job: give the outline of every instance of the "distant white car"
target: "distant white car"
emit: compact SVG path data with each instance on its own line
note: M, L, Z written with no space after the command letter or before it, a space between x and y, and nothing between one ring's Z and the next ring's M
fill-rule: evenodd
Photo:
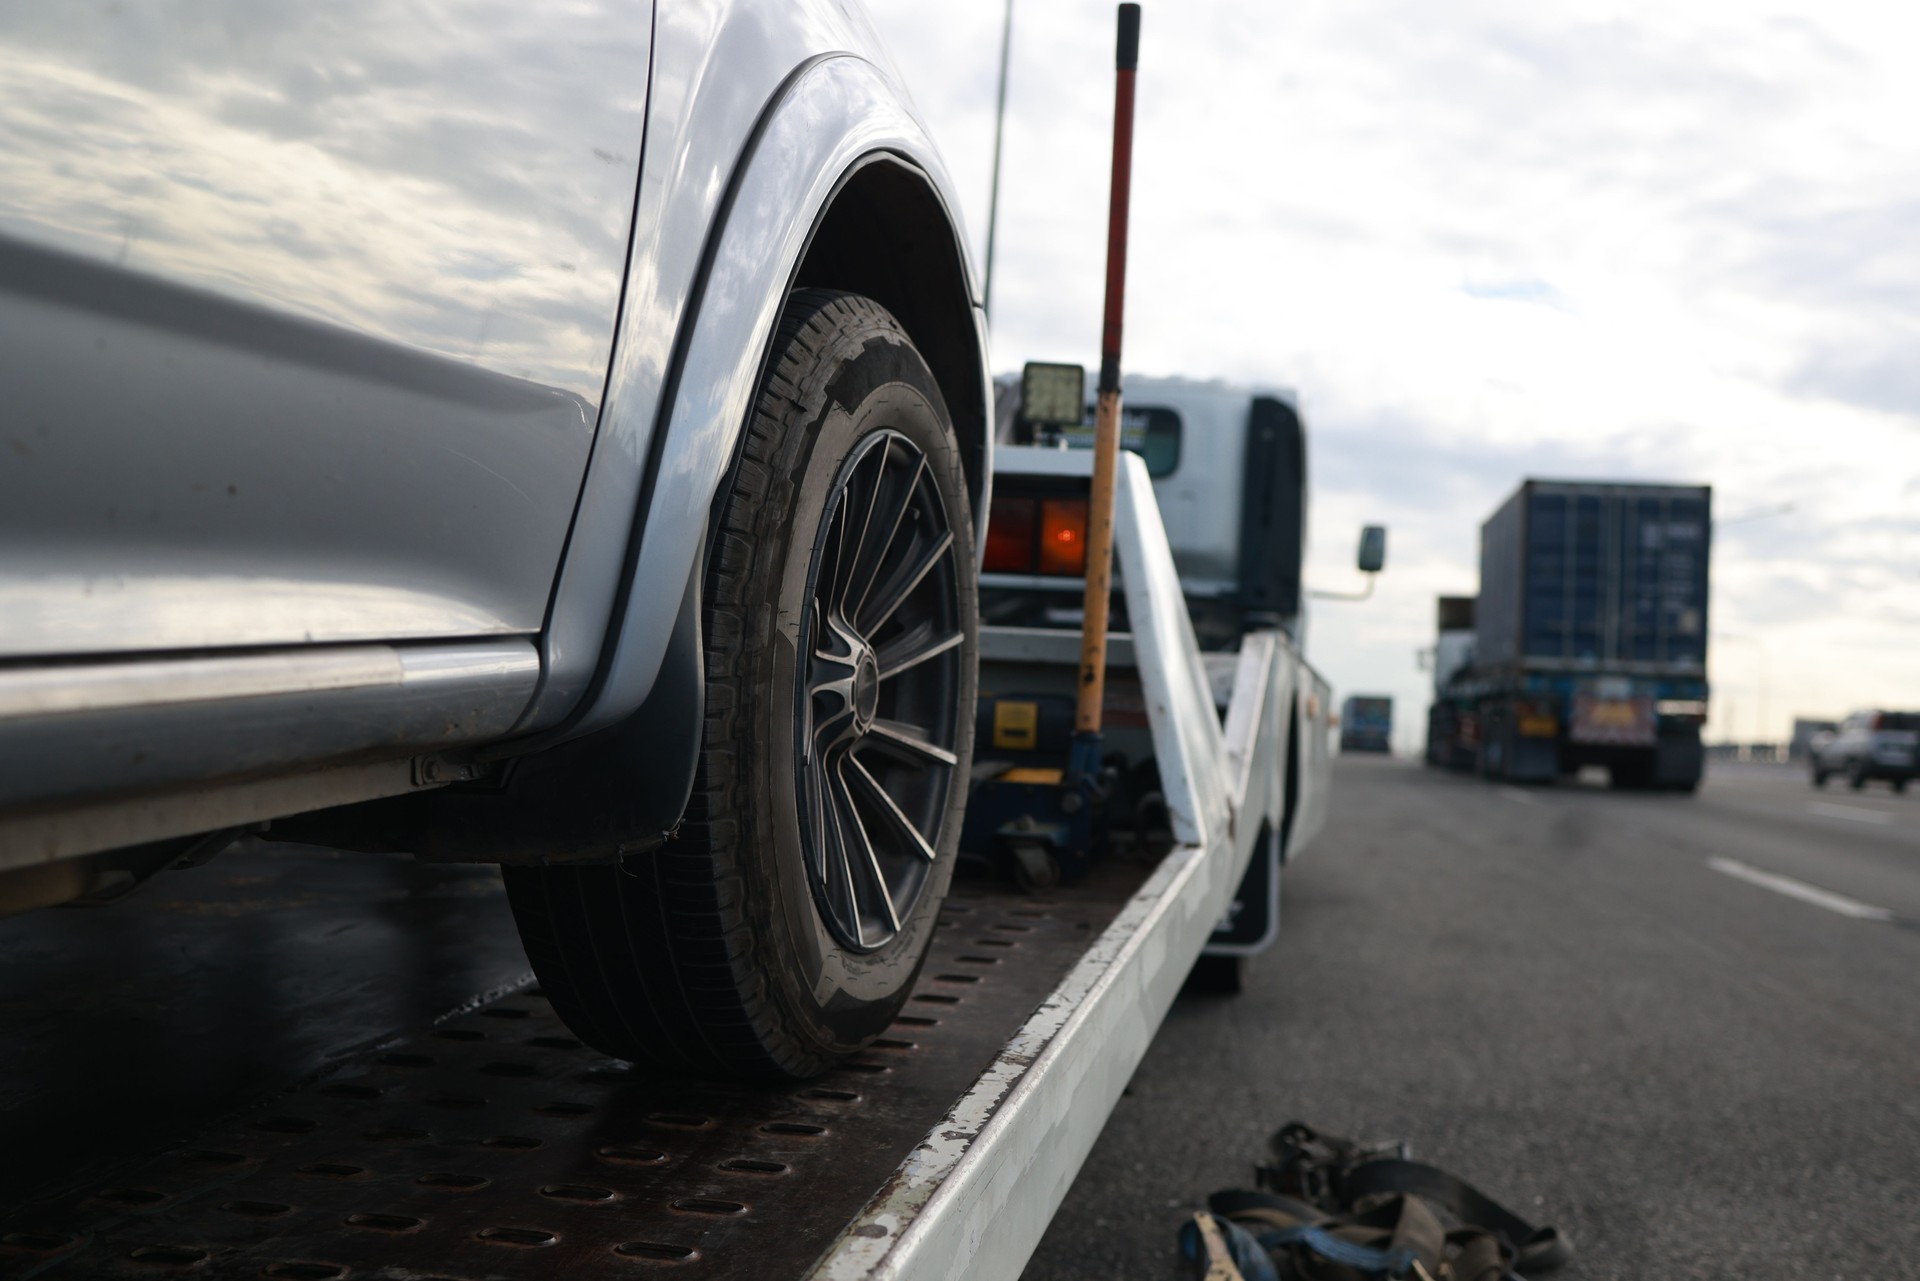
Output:
M1823 787L1829 776L1844 774L1853 790L1861 790L1869 779L1886 779L1896 793L1904 791L1909 780L1920 776L1920 712L1865 710L1850 715L1835 732L1815 736L1809 750L1812 783Z

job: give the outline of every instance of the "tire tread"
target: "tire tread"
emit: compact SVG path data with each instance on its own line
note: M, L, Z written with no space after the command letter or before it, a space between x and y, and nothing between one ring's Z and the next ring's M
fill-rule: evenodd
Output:
M510 867L503 871L530 960L562 1017L591 1045L657 1071L715 1071L773 1079L812 1076L839 1057L792 1027L757 962L747 884L740 867L745 770L738 758L752 688L774 636L774 612L755 596L755 549L773 530L762 528L786 508L781 489L793 487L799 417L825 396L833 362L823 358L848 336L905 341L904 331L882 307L860 296L825 290L799 290L791 297L771 347L778 355L766 372L716 512L704 593L705 700L703 742L690 801L675 840L619 863L565 869Z

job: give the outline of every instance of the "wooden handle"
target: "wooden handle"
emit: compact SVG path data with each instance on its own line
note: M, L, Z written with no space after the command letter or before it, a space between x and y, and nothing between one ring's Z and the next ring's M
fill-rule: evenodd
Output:
M1120 436L1121 392L1102 390L1097 401L1093 471L1086 542L1086 578L1076 731L1095 734L1101 731L1110 596L1115 497Z
M1128 3L1119 5L1114 121L1105 298L1095 431L1095 453L1087 533L1082 645L1076 721L1077 734L1096 735L1101 731L1108 624L1115 496L1121 429L1120 363L1123 327L1135 90L1140 24L1140 5Z

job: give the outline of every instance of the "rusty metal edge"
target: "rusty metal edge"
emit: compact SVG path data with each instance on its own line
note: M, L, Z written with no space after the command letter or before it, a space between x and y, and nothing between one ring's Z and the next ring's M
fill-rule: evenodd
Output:
M1050 1221L1223 909L1240 870L1198 846L1183 846L1171 852L1051 995L1003 1048L994 1062L851 1222L809 1274L811 1281L925 1281L1017 1277Z

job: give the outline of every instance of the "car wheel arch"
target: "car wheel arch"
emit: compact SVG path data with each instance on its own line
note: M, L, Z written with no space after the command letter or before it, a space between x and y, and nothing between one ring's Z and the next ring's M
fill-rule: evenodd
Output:
M989 379L970 263L944 191L950 188L929 138L890 80L861 57L827 54L803 62L772 97L742 152L709 230L698 278L680 317L643 463L644 472L625 570L592 678L564 716L549 708L523 724L541 746L610 726L636 712L650 691L673 622L642 589L646 583L682 582L704 554L712 504L732 461L784 299L809 284L865 293L897 314L939 381L969 460L967 477L977 530L984 520L990 464ZM878 211L904 220L913 237L897 243L903 254L853 253L851 229ZM932 290L935 302L914 304L920 289ZM931 255L920 237L936 237Z
M813 287L840 289L867 297L887 308L908 332L939 385L963 449L969 495L974 506L976 541L982 541L990 475L991 407L984 334L974 301L973 278L960 228L934 180L916 163L888 150L865 154L846 169L816 220L788 291Z

